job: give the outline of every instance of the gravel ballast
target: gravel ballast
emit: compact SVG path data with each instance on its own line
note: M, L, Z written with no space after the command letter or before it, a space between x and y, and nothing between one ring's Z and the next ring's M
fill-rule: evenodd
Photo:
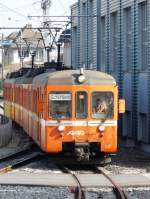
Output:
M74 194L75 196L74 189L72 188L65 187L67 188L61 187L57 188L51 187L37 187L17 186L0 186L0 199L23 199L21 198L28 199L74 199ZM86 198L87 199L103 199L101 198L108 199L116 199L116 198L111 189L97 189L89 190L91 189L87 190L84 190L84 191ZM150 197L150 189L148 188L131 188L129 189L125 189L126 193L127 194L129 199L149 199Z
M104 167L105 172L108 174L150 174L150 154L145 153L136 148L128 148L120 146L117 155L112 157L112 163ZM68 198L70 199L74 198L74 193L72 193L71 188L65 187L47 187L11 186L6 186L2 185L4 186L0 186L0 199L23 199L21 198L28 199L54 199ZM13 172L18 173L59 173L63 172L59 170L56 165L45 160L40 161L31 163L19 169L14 170ZM7 147L0 149L0 157L9 154L10 152L18 150L28 145L28 139L26 135L22 134L18 131L13 133L13 139ZM116 198L113 193L111 189L86 189L86 199L96 198L100 199L101 198L112 199ZM150 189L148 186L147 188L143 187L136 188L130 187L132 188L125 189L130 199L150 199ZM90 172L82 170L82 172ZM78 170L75 172L80 172Z

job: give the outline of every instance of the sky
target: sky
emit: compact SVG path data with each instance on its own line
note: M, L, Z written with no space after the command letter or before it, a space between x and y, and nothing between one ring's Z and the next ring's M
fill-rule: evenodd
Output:
M38 25L39 27L42 22L42 18L34 18L30 19L26 16L33 15L31 16L38 15L42 16L41 3L40 5L41 0L0 0L0 27L23 27L25 24L30 23L37 27ZM52 5L50 11L50 15L64 15L70 15L70 6L78 0L52 0ZM9 31L0 30L0 32L3 32L4 34L8 34ZM10 31L13 32L13 30Z

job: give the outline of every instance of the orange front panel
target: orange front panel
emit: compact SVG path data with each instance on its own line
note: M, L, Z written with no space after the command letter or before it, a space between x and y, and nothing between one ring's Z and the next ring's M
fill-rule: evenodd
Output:
M101 143L101 151L107 153L115 153L117 150L117 127L107 127L103 137L102 136Z
M100 151L108 153L112 152L116 152L117 148L117 126L113 126L111 127L110 125L105 128L104 136L102 136L98 129L98 126L66 126L65 130L62 134L58 130L58 126L47 126L45 129L45 133L44 137L46 141L44 147L48 152L60 152L62 149L62 144L66 142L96 142L100 143ZM53 119L49 117L49 110L48 97L50 92L55 91L68 91L72 92L72 105L73 103L72 110L72 118L68 121L81 121L81 119L76 119L75 108L75 95L76 91L86 91L88 94L88 116L86 119L82 119L82 120L87 121L97 121L100 119L93 119L91 115L91 98L92 92L97 91L104 91L108 92L109 91L114 93L114 118L110 119L109 120L117 123L118 115L118 87L116 86L84 86L82 85L78 86L72 85L74 86L65 86L61 85L61 86L56 85L56 86L52 85L54 86L47 86L47 88L45 88L46 94L47 97L45 101L44 117L48 122L48 120L53 121ZM42 139L42 132L41 134L41 141Z
M98 86L87 86L79 85L75 86L75 85L70 86L66 86L60 85L62 86L54 85L52 86L48 86L45 88L47 97L45 101L45 117L46 119L50 119L48 113L48 108L49 110L48 103L48 97L50 92L55 91L67 91L72 92L73 96L72 101L73 106L72 109L72 113L73 115L72 120L78 120L75 116L75 93L78 91L85 91L87 92L89 97L88 98L88 113L89 113L87 118L85 119L88 120L94 120L91 117L91 98L92 92L98 91L103 92L112 92L114 95L114 118L112 118L112 119L117 121L118 117L118 87L116 86L108 86L104 85Z
M62 144L68 142L93 142L100 143L100 150L101 152L112 153L116 152L117 148L117 127L106 127L105 131L103 134L99 132L98 127L67 127L67 125L64 131L60 133L57 126L53 126L55 127L46 127L46 137L45 139L47 140L46 145L46 151L53 152L59 152L60 149L61 151Z

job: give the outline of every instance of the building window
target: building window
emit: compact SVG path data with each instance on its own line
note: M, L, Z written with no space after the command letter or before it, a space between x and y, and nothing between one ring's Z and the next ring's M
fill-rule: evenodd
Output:
M82 51L80 52L82 52L81 59L81 64L84 65L82 64L86 63L87 57L87 21L86 17L81 17L81 38L80 43L81 41L81 47ZM85 16L87 15L87 5L84 1L84 3L82 3L82 15Z
M20 51L19 49L18 53L18 57L29 57L29 50L25 49L23 49Z
M95 34L93 30L94 30L95 24L95 18L93 17L89 17L88 20L88 38L87 36L88 42L88 68L94 70L98 67L95 64L95 56L94 58L95 50L94 52L95 48ZM92 0L90 0L88 3L88 15L92 16L93 14L94 16L95 10L94 5L94 1Z
M77 62L78 58L78 51L77 38L78 38L77 35L77 27L72 27L72 64L73 68L77 68L78 64L77 66L78 60Z
M111 15L111 34L112 48L111 46L112 52L111 51L112 58L112 70L115 71L117 66L117 32L118 34L117 29L117 12L113 13Z
M141 38L140 39L141 43L140 41L141 57L141 68L142 70L146 70L147 68L147 2L142 2L139 6L139 13L140 21L139 19L140 23L139 28Z
M125 114L126 118L126 132L127 130L126 134L130 137L132 137L132 132L131 134L132 130L132 122L131 124L132 120L131 115L131 111L126 111L126 116Z
M140 113L140 128L141 126L140 131L142 138L142 140L146 142L148 141L147 132L146 134L147 130L147 115L143 113Z
M130 8L126 8L125 11L125 33L126 47L126 51L125 49L126 55L126 60L125 58L126 63L126 67L127 71L130 71L131 69L131 53L132 51L131 46L132 48L131 43L131 8L129 7Z
M106 61L105 55L106 51L105 53L106 49L105 46L106 48L105 39L106 39L105 36L105 17L102 17L101 20L101 50L102 48L101 53L101 63L102 71L105 71Z
M44 50L41 49L37 50L36 55L36 59L39 60L43 60L43 51Z

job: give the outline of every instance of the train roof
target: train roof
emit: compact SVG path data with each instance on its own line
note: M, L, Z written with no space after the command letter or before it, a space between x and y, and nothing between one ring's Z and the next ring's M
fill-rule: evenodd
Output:
M59 71L51 73L44 73L35 77L32 83L38 85L59 85L79 85L78 78L80 75L80 70L67 70L63 71ZM84 75L86 79L84 83L81 84L84 85L101 85L99 84L106 85L116 85L116 80L111 76L105 73L96 71L88 70L84 70Z

